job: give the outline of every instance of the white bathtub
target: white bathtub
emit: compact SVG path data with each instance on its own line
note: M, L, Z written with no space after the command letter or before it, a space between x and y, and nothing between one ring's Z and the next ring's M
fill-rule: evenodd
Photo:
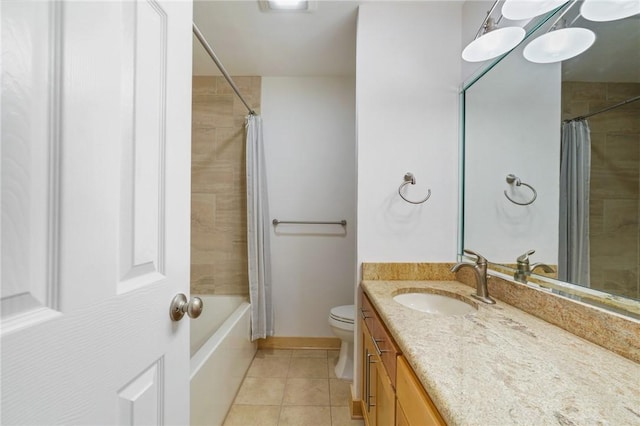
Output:
M191 425L221 425L235 397L257 349L257 344L250 341L250 305L242 296L200 296L204 303L203 312L197 320L191 321L191 374L190 379Z

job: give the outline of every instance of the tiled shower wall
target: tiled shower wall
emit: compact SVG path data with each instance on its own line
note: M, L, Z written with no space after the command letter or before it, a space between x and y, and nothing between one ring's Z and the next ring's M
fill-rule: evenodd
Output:
M244 126L247 110L223 77L207 76L194 76L192 94L192 150L191 221L191 292L195 294L211 294L248 295L246 228L245 132ZM244 98L255 111L259 112L261 92L261 77L232 77Z
M640 101L588 118L591 134L590 238L591 262L591 279L592 287L628 297L640 298L640 149ZM564 82L562 96L563 120L596 111L625 100L640 95L640 83L610 83Z

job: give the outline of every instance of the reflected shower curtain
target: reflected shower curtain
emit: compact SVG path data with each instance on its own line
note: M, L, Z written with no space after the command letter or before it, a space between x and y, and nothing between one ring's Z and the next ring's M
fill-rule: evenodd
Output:
M561 151L560 184L559 264L558 269L559 279L584 286L590 286L589 213L590 166L591 154L590 130L586 120L564 122L562 126Z
M246 126L247 133L246 146L247 215L248 274L251 309L251 334L253 340L273 335L273 317L271 286L270 241L269 237L270 229L267 193L264 149L262 131L262 122L259 116L251 114L247 117Z

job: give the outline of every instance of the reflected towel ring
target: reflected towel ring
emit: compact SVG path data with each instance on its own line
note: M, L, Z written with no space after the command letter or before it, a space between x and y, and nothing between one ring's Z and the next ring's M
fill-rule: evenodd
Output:
M525 186L529 188L533 192L533 196L531 200L527 202L520 202L516 201L509 197L506 190L504 190L504 194L507 199L513 203L517 205L524 206L532 204L537 198L537 193L535 189L530 185L521 181L518 177L513 174L508 174L506 177L506 182L510 184L514 184L517 186Z
M404 182L399 186L398 193L402 199L409 203L414 204L421 204L425 202L430 198L432 190L428 189L428 193L426 197L419 201L412 201L406 198L402 193L402 188L409 184L415 185L416 181L414 176L411 172L407 172L404 177Z

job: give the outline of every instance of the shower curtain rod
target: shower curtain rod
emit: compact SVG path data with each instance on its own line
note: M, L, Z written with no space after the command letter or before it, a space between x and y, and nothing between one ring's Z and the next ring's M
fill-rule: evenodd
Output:
M598 111L581 116L578 116L571 119L563 120L564 124L572 121L579 121L598 114L603 113L608 111L630 103L640 100L640 95L635 97L631 98L621 102L605 108Z
M216 65L232 88L236 94L240 99L243 103L247 109L250 115L257 115L251 108L240 93L238 88L231 77L226 70L207 41L206 40L194 21L193 26L193 32Z

